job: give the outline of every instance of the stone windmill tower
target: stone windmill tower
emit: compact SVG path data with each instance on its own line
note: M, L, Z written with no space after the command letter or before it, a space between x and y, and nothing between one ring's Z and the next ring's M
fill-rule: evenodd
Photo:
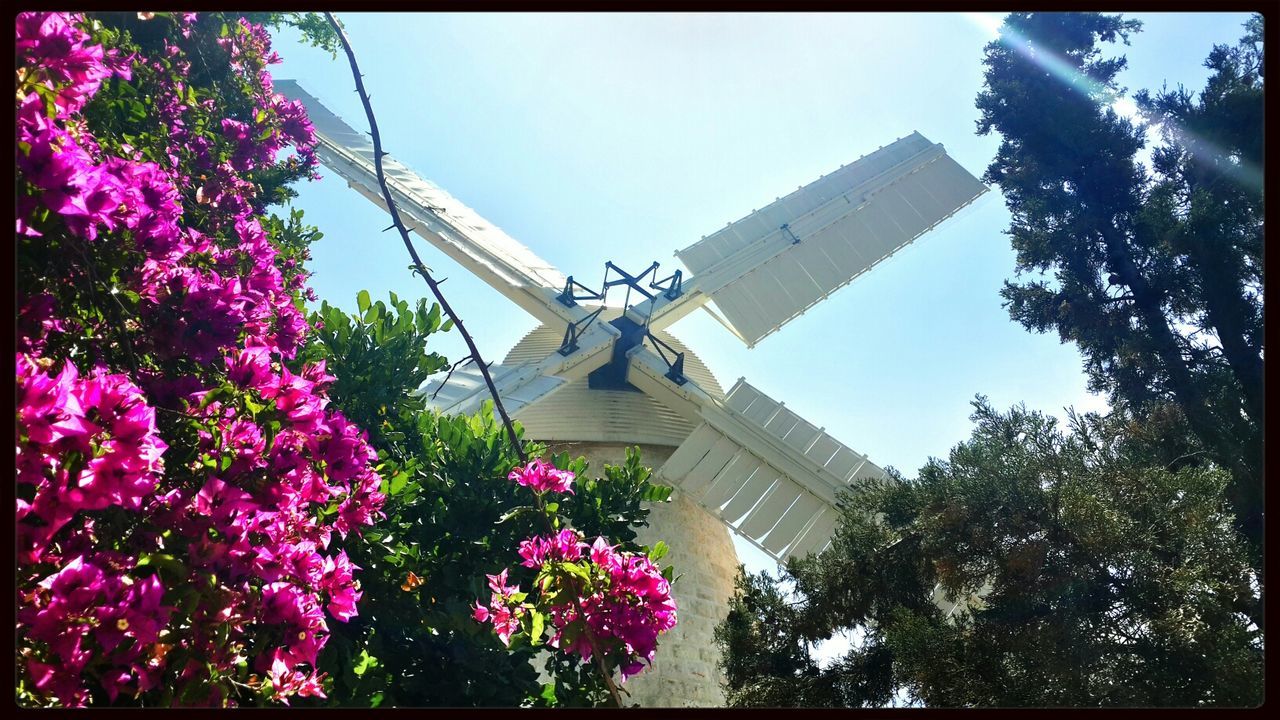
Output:
M387 156L382 159L388 183L407 226L541 322L490 370L508 412L524 424L527 437L588 457L594 466L622 461L624 447L640 444L644 461L656 469L659 481L674 486L673 502L655 509L640 542L666 541L683 580L674 587L680 621L664 640L654 667L626 684L632 700L646 706L721 705L723 701L712 631L726 611L738 560L729 536L730 529L779 561L826 548L836 524L836 495L857 477L884 477L883 470L740 378L727 392L695 354L664 329L701 306L750 347L981 195L987 189L942 149L915 132L825 176L676 253L687 269L659 279L657 262L635 276L607 262L603 286L597 291L563 274L443 190ZM275 89L304 103L319 136L319 160L378 206L382 206L371 142L291 81L278 81ZM458 370L443 387L433 382L438 410L450 413L474 412L489 395L477 371ZM625 286L626 297L620 307L605 306L607 292Z

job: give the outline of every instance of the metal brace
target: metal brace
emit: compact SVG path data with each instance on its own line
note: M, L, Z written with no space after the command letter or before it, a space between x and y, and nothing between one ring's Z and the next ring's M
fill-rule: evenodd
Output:
M575 281L573 276L568 276L564 289L556 298L559 302L567 307L573 307L577 305L577 300L603 300L604 296L603 293L598 293ZM576 294L575 288L582 290L586 294Z
M666 291L662 295L669 300L673 300L680 296L682 292L682 271L678 269L669 276L660 280L655 280L649 284L649 288Z
M790 228L788 223L784 223L784 224L780 226L780 230L784 231L792 240L792 244L799 244L800 240L794 233Z
M576 322L568 324L562 342L562 344L558 350L559 354L566 357L579 349L577 341L580 336L600 314L604 310L604 306L602 306L586 317Z
M655 347L658 351L659 357L667 364L669 369L665 376L678 386L685 384L689 380L684 374L684 362L685 354L676 350L669 345L659 339L650 332L646 331L647 338L653 342ZM674 361L669 360L664 350L673 354L675 358Z

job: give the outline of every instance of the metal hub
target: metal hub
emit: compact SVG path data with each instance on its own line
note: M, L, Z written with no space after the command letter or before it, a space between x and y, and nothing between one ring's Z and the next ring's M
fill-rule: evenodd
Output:
M642 344L647 334L647 329L624 315L609 322L621 332L621 336L614 344L610 361L588 375L588 387L594 389L621 390L635 392L641 391L626 381L627 367L628 363L627 352L638 345Z
M658 290L670 301L682 294L682 273L678 269L669 277L649 281L646 286L643 280L652 273L656 279L657 261L638 275L631 275L612 263L607 261L602 290L597 293L568 277L563 291L556 299L567 307L574 307L578 300L598 300L603 303L610 287L624 285L628 287L622 315L609 322L622 333L613 348L610 362L587 375L589 388L642 392L626 381L628 359L626 354L649 338L657 352L668 365L669 371L666 376L678 385L688 382L683 373L684 355L656 337L649 331L647 314L643 325L626 316L631 291L635 290L651 302L658 297L649 290ZM567 326L559 354L567 356L578 350L577 339L599 316L604 309L603 305L588 316ZM609 280L610 270L620 277Z

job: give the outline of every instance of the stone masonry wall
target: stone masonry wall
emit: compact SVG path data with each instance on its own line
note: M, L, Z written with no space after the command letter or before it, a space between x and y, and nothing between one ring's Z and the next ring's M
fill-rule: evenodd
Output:
M726 616L738 560L728 530L723 524L677 491L672 494L672 502L653 506L648 527L638 529L638 542L651 546L659 540L666 542L672 550L660 563L674 565L678 581L672 586L677 608L677 626L660 638L654 665L622 686L630 693L627 704L639 703L643 707L715 707L724 705L722 686L723 676L718 667L720 652L713 639L714 627ZM603 464L622 464L626 445L566 442L553 444L551 450L586 456L592 472L599 472ZM656 472L675 450L671 447L647 445L641 447L641 460Z

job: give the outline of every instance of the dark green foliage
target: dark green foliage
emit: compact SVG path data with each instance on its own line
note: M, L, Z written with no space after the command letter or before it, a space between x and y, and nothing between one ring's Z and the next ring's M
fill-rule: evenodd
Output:
M1144 143L1144 127L1117 115L1109 105L1123 91L1114 82L1126 59L1104 57L1099 47L1139 30L1138 22L1094 13L1015 13L1007 16L1001 38L986 46L986 87L977 99L979 134L998 133L1003 141L984 179L1001 187L1014 220L1008 232L1017 255L1017 270L1032 279L1006 285L1002 293L1012 317L1030 330L1055 331L1081 349L1092 389L1109 392L1114 407L1142 418L1170 423L1170 458L1197 452L1196 459L1230 469L1233 481L1228 488L1240 529L1252 543L1255 565L1261 567L1263 394L1262 281L1262 56L1261 17L1251 20L1238 47L1216 46L1205 65L1214 72L1198 97L1182 89L1135 95L1143 116L1161 127L1164 143L1153 151L1150 172L1136 158Z
M729 616L716 635L724 651L730 703L736 705L882 706L896 696L930 706L1254 705L1262 700L1262 637L1245 612L1256 599L1256 578L1222 495L1230 477L1222 470L1195 465L1172 470L1151 461L1160 429L1114 417L1072 417L1070 434L1061 433L1053 418L1017 408L1001 415L981 401L976 403L974 437L952 450L948 461L931 460L912 481L893 473L889 482L863 483L847 498L842 523L831 548L821 556L791 561L784 576L791 593L765 576L741 577ZM811 644L842 631L857 637L851 652L822 669L812 659Z
M1054 419L1018 408L1001 415L979 400L973 438L921 469L919 479L860 484L846 500L842 522L830 551L789 564L782 585L766 576L744 577L717 639L724 649L730 702L737 705L883 706L893 700L932 706L1143 706L1256 705L1262 701L1261 505L1262 370L1261 19L1252 20L1239 47L1217 46L1206 64L1214 73L1198 98L1183 90L1135 96L1144 118L1161 123L1164 142L1153 154L1151 172L1137 161L1145 131L1111 110L1124 57L1105 58L1098 47L1139 30L1137 22L1093 13L1013 13L985 52L986 86L978 98L979 133L999 132L1003 142L984 179L1001 187L1012 214L1011 237L1023 283L1007 283L1002 293L1012 318L1035 331L1054 330L1081 349L1092 389L1109 393L1115 411L1109 416L1071 417L1070 435L1057 430ZM854 636L853 650L825 668L814 663L810 645L840 632Z
M543 662L544 653L515 641L508 651L489 627L472 619L474 601L489 599L484 576L510 567L512 579L528 590L535 571L518 566L517 544L532 534L546 532L537 513L529 512L531 495L506 477L518 461L490 405L473 417L449 417L426 410L425 398L412 394L430 374L448 367L444 358L425 349L430 334L450 328L437 306L420 301L415 310L391 293L390 303L374 302L362 291L356 316L324 303L313 319L324 327L299 361L325 359L329 373L337 378L329 393L334 405L369 433L382 465L387 518L360 537L333 540L362 570L358 575L364 595L351 624L331 623L332 637L320 664L333 678L331 704L387 706L591 706L607 701L607 691L595 669L567 659L550 666L552 683L541 685L533 660ZM645 525L648 512L641 502L666 501L671 489L651 484L637 453L631 451L622 467L605 466L603 477L588 477L585 460L555 457L556 466L576 472L575 494L558 499L561 512L590 539L601 534L636 551L634 526ZM546 450L533 444L527 448L532 458Z

